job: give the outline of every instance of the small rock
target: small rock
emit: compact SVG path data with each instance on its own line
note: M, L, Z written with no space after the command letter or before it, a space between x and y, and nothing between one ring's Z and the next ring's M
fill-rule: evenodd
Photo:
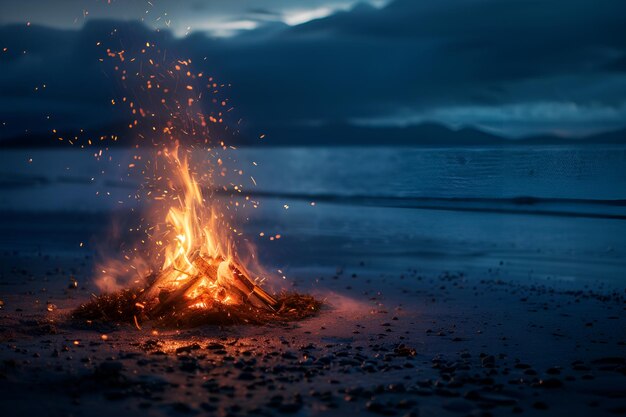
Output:
M219 343L217 343L213 342L215 343L210 343L206 348L206 349L211 350L224 350L225 348L225 346Z
M285 403L281 404L278 408L279 411L283 413L295 413L299 411L302 408L303 404L298 402L293 402L295 403Z
M100 364L95 370L95 374L99 376L105 377L118 376L123 369L123 364L118 361L105 361Z
M483 367L488 368L493 368L495 365L495 358L493 355L489 355L484 357L483 357L481 361Z
M197 350L201 348L199 344L195 343L190 345L180 347L175 350L176 354L185 353L189 353L194 350Z
M546 388L551 389L560 388L563 386L563 382L560 380L556 378L547 378L549 379L539 381L538 386L542 388Z
M377 401L370 401L366 403L366 409L371 412L383 415L393 415L394 413L385 405Z
M239 380L250 381L254 380L255 378L254 374L253 374L250 372L242 372L238 377Z

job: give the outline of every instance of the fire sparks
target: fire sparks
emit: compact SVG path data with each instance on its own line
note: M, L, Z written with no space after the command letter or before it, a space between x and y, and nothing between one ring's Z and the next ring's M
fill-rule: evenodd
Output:
M148 136L157 148L155 157L141 163L138 158L127 164L128 169L146 175L145 198L150 201L146 224L135 228L130 228L130 232L146 232L139 241L141 249L135 248L125 261L110 261L103 268L101 283L111 279L119 284L118 275L131 274L142 288L133 303L135 326L140 328L138 316L158 316L174 309L209 310L219 305L249 305L270 310L276 307L276 301L258 285L267 278L261 273L251 274L248 262L243 262L236 249L235 238L242 236L242 232L230 227L227 221L230 206L235 210L246 205L232 195L226 206L209 195L205 198L200 182L211 187L213 175L225 176L229 169L223 155L210 152L215 126L224 124L224 107L229 106L229 99L221 96L220 89L224 86L202 72L193 70L191 59L172 59L165 63L166 51L161 51L157 43L147 40L140 51L132 48L121 50L103 47L122 83L129 83L136 78L137 89L130 95L111 99L111 105L124 104L134 119L128 126L144 141ZM190 154L202 150L211 153L208 164L192 164ZM234 193L242 193L242 184L230 184ZM219 141L222 151L234 149ZM248 257L256 262L253 250ZM226 125L216 132L227 131ZM234 170L242 176L244 170Z
M181 317L220 317L221 322L262 322L303 318L318 310L320 303L311 297L292 294L275 297L264 290L272 275L259 268L256 254L237 223L242 217L239 210L258 207L258 203L245 194L243 181L256 186L257 182L250 171L231 166L234 161L230 154L237 148L228 144L228 138L237 133L239 122L234 123L233 106L223 90L229 86L194 68L191 59L183 59L160 47L158 39L126 44L121 50L115 29L110 38L96 41L104 69L120 81L124 93L107 99L107 104L125 109L129 116L126 135L136 138L137 155L130 161L118 162L116 167L127 169L127 179L142 176L140 188L127 196L142 201L144 210L138 223L118 228L115 238L122 252L107 256L97 266L99 273L96 282L107 294L97 297L77 310L76 315L89 320L123 320L141 330L147 321L180 323ZM107 142L118 140L118 135L102 135L95 139L65 135L53 128L53 133L59 142L103 147L91 154L98 161L113 162ZM220 186L213 182L233 175L242 179ZM107 199L112 193L99 189L95 194ZM273 234L266 239L273 241L281 238L281 234ZM92 246L79 242L79 248Z
M221 220L214 207L207 206L200 187L190 169L187 159L179 157L179 149L175 148L172 152L164 152L164 156L172 167L171 186L174 196L170 197L171 204L166 216L164 237L160 239L164 261L154 280L140 297L142 309L146 308L154 314L161 314L165 309L183 307L199 309L211 309L215 303L228 304L237 304L250 303L258 307L274 308L277 302L253 281L240 261L236 258L227 232L228 228Z
M196 172L191 168L187 153L176 147L170 151L165 148L154 162L160 164L167 174L157 177L168 185L154 201L158 208L167 209L161 222L148 228L150 238L142 241L150 248L148 257L126 255L124 261L117 261L102 270L103 276L116 275L121 268L138 276L135 287L95 298L75 311L74 317L90 320L116 320L130 322L140 331L145 320L153 321L156 325L171 326L191 326L208 323L215 324L262 323L303 319L319 311L321 303L312 297L298 294L282 294L277 300L260 287L267 275L253 274L249 262L244 262L238 254L235 238L241 234L238 230L229 226L220 207L210 195L205 197ZM269 240L280 240L281 234L274 234ZM256 260L254 249L250 249L251 259Z

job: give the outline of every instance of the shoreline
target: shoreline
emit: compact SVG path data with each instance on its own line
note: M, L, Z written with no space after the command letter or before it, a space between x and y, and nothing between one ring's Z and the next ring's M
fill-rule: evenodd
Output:
M598 288L559 290L536 279L526 283L490 277L487 270L482 278L456 273L423 273L416 269L378 273L366 263L351 268L299 270L298 277L287 281L297 290L311 292L326 300L326 307L314 318L285 325L216 327L211 326L152 334L150 328L139 331L129 324L106 330L107 340L102 339L103 330L75 327L62 320L65 314L90 297L89 262L79 255L47 257L44 250L36 264L20 255L2 256L2 299L0 345L0 395L16 416L38 413L100 416L122 411L126 415L173 415L215 412L227 415L344 415L349 412L370 415L512 415L617 415L626 412L623 387L626 377L626 323L624 315L626 293ZM66 288L70 273L80 282L77 290Z

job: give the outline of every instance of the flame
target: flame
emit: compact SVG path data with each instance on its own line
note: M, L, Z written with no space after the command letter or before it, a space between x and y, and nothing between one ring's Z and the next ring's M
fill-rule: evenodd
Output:
M170 187L174 192L173 204L169 209L165 222L170 238L164 249L164 260L159 278L152 284L162 291L173 292L190 285L183 295L191 300L189 306L208 309L211 300L217 300L223 303L237 303L236 299L225 294L224 286L231 278L229 273L232 260L229 241L224 231L226 227L220 223L214 208L206 206L200 186L192 174L187 158L180 158L177 147L170 153L166 151L165 156L173 165L172 183ZM217 275L211 276L205 271L201 271L198 263L200 259L209 262ZM193 285L189 282L195 279Z
M164 156L172 167L169 188L173 195L165 220L165 236L158 241L164 242L162 252L164 261L156 278L144 293L143 298L149 300L157 296L162 304L167 304L172 298L179 306L181 299L186 301L185 305L190 308L211 308L217 302L224 304L241 304L247 302L271 307L275 301L249 278L249 274L241 261L234 256L233 246L228 234L229 228L214 205L207 202L189 164L188 159L179 155L179 148L175 147L173 151L164 151Z
M272 309L277 302L258 285L259 278L250 279L251 274L234 250L231 230L214 199L205 199L200 185L186 155L179 155L179 147L175 146L172 150L165 150L159 153L166 167L166 186L159 198L154 198L157 206L154 211L166 213L163 220L154 228L156 232L150 242L152 249L148 251L153 262L162 258L162 263L152 268L155 272L150 273L146 267L150 262L144 257L137 255L133 258L126 257L136 275L150 276L144 284L137 305L156 316L166 313L168 309L190 308L195 309L209 309L218 304L247 304ZM120 283L119 275L129 271L126 263L116 260L101 271L105 274L98 280L102 288L113 282Z
M218 304L248 304L271 309L277 302L259 286L265 274L252 275L251 270L257 270L259 265L242 261L240 254L247 250L236 241L236 234L227 221L228 208L211 196L205 196L199 181L211 180L213 171L208 169L205 175L198 175L209 165L193 164L190 155L191 150L210 150L207 146L219 143L225 149L224 142L216 140L226 119L228 100L220 91L223 87L216 80L192 69L190 59L176 59L166 64L165 52L151 43L136 56L137 51L114 51L107 49L108 56L115 61L114 71L120 71L122 84L141 86L132 90L134 98L121 97L120 102L128 106L134 119L130 126L143 141L147 136L158 150L155 158L146 159L144 171L138 166L139 157L128 166L149 177L145 184L150 190L146 196L150 203L145 223L129 229L142 234L136 247L125 246L125 260L108 260L99 270L98 286L106 291L131 285L142 290L138 303L144 311L157 315L167 310L184 308L209 309ZM215 167L223 176L226 170L221 159L217 159ZM253 250L248 258L256 259Z

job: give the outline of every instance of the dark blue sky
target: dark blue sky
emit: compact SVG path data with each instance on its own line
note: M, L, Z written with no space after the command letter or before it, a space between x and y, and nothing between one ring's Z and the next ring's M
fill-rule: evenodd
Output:
M241 116L256 125L313 125L333 121L346 121L361 125L407 125L431 120L453 126L472 126L512 136L546 132L574 136L626 126L626 3L622 0L546 0L441 0L435 1L401 0L358 3L348 0L291 1L287 0L151 1L99 1L63 0L57 1L25 0L0 4L0 52L0 72L0 116L5 137L27 127L34 131L52 118L59 127L102 125L112 116L105 109L112 93L99 65L95 41L113 30L139 39L156 37L170 50L183 52L232 85L232 100ZM141 20L143 27L128 23Z

